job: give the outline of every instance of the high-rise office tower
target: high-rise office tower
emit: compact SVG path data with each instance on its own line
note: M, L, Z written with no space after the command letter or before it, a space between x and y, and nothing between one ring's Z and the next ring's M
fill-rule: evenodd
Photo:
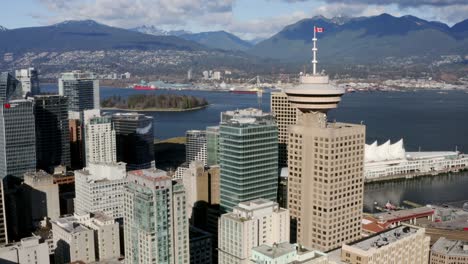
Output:
M256 199L256 200L239 203L231 213L223 214L219 220L218 247L219 264L246 264L251 263L251 258L252 248L264 245L272 245L278 243L289 242L289 213L287 209L280 208L277 203L263 199Z
M36 148L37 168L48 172L52 172L54 167L61 165L67 166L71 166L70 155L70 136L68 114L68 103L66 97L57 95L40 95L34 97L35 103L34 108L36 131Z
M19 99L19 96L16 94L19 89L20 92L19 85L20 87L19 81L15 79L12 75L7 72L3 72L1 73L0 74L0 101L4 102L8 100L15 99Z
M126 164L121 162L119 163L97 164L91 163L84 169L75 171L75 191L76 195L74 200L75 204L75 212L80 214L96 212L100 211L113 218L119 218L123 217L123 194L124 188L127 184L126 173Z
M189 246L189 229L188 218L186 214L185 201L185 193L183 185L173 180L167 176L167 172L155 169L145 169L128 172L128 178L129 184L125 187L124 200L124 223L125 253L126 263L132 264L163 263L189 263L190 259Z
M39 85L38 72L35 68L32 67L27 69L16 70L15 75L16 79L21 83L21 87L22 97L29 95L31 96L40 94L40 89Z
M134 113L117 113L112 116L112 120L116 135L117 161L121 161L127 163L127 170L147 169L155 166L154 161L154 139L153 118L142 114Z
M278 183L278 135L277 126L272 115L257 109L245 109L243 110L229 111L221 113L221 119L219 141L219 156L221 172L221 184L220 186L221 206L223 210L230 211L241 202L261 198L268 199L276 202Z
M61 77L58 81L59 91L59 95L68 97L68 111L81 111L89 109L99 109L100 105L99 82L92 73L77 71L62 73Z
M279 159L279 168L287 167L287 152L288 132L289 126L296 124L297 108L293 107L287 98L286 94L283 92L271 92L271 110L275 117L276 122L278 127Z
M296 125L290 126L288 148L288 165L289 169L288 186L288 208L291 212L293 237L297 231L297 241L302 245L322 251L326 251L339 247L343 244L359 239L361 234L361 223L363 203L363 171L365 136L365 126L345 123L328 123L326 114L328 110L336 108L345 91L330 85L328 76L316 72L316 39L314 34L313 63L313 74L301 76L301 84L296 87L284 90L290 103L300 111Z
M219 157L218 153L219 149L219 126L213 126L211 127L207 127L206 132L206 142L207 148L206 146L207 158L207 164L208 166L217 165L219 164Z
M95 163L115 163L117 159L116 156L116 134L112 122L112 116L98 116L94 116L87 119L85 118L85 152L86 156L85 158L86 164ZM86 117L86 110L85 115Z
M2 179L8 176L14 176L22 179L24 173L36 169L36 149L35 126L33 106L33 101L28 99L12 99L19 83L9 73L2 73L0 76L0 103L2 103L0 110L0 176Z
M195 130L190 130L186 132L186 161L189 165L192 161L198 160L203 161L205 165L206 163L206 133L205 131Z

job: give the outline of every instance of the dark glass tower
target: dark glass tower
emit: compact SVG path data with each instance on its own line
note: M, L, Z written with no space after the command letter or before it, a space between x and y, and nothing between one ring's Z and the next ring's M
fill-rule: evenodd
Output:
M91 109L99 108L99 84L92 73L86 73L77 71L73 71L75 72L63 73L61 77L58 81L59 90L59 94L68 97L69 111L81 111Z
M145 169L154 167L154 145L153 122L153 118L142 114L134 113L117 113L112 116L112 119L116 133L117 161L122 161L127 163L127 170Z
M50 172L52 172L55 166L64 165L70 168L70 138L68 114L68 101L66 97L57 95L42 95L40 96L35 96L35 104L34 108L35 116L36 134L37 168Z
M13 176L18 178L22 178L24 173L36 169L36 153L35 130L35 126L33 108L33 100L17 99L12 99L18 84L18 81L8 73L2 73L0 76L0 101L1 105L0 110L0 177Z

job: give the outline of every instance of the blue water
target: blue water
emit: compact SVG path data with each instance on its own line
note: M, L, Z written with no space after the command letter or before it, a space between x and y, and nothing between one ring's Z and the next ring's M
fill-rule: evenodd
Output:
M367 142L378 140L381 144L388 139L395 141L404 137L406 150L455 150L456 145L463 152L468 152L468 94L462 91L450 91L446 94L441 94L436 91L418 91L414 92L376 92L354 93L344 95L338 109L331 111L329 115L330 120L358 123L363 122L367 127ZM185 94L206 98L210 105L204 109L186 112L152 112L146 113L154 117L155 123L155 138L162 139L179 136L183 136L186 130L193 129L204 129L208 126L218 125L221 111L258 106L256 94L236 94L221 92L195 91L137 91L130 89L125 89L101 87L101 99L114 95L125 97L132 94ZM404 199L423 204L468 200L468 173L455 176L433 177L397 182L372 184L366 185L365 198L365 210L370 210L374 201L381 203L391 202L400 204ZM270 111L270 94L264 94L261 106L263 110ZM57 90L57 85L49 85L41 89L52 92Z

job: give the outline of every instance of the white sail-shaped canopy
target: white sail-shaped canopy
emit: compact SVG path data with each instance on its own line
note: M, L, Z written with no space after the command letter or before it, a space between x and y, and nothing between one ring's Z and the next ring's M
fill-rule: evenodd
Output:
M391 144L390 140L386 141L383 145L378 145L376 141L369 145L366 144L365 149L365 162L378 162L383 161L402 160L406 158L406 153L404 148L403 139L402 139L397 142L393 144Z

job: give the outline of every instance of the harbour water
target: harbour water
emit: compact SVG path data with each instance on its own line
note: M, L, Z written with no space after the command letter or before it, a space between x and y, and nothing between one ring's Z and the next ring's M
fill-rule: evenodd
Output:
M462 152L468 152L468 94L463 91L449 91L445 94L441 94L436 91L422 90L411 92L367 92L346 94L340 103L339 108L330 112L329 119L357 123L363 122L367 127L367 142L378 140L380 144L390 138L393 142L404 137L406 150L416 151L420 148L425 151L453 150L457 147ZM101 99L114 95L125 97L132 94L185 94L206 98L210 105L206 108L200 110L183 112L146 112L155 119L155 138L164 139L184 135L185 131L191 129L204 129L208 126L218 125L221 111L254 107L258 107L256 94L236 94L224 92L196 91L170 91L166 90L146 91L136 91L132 89L125 89L101 87ZM427 177L410 180L370 184L366 186L365 197L365 207L367 211L371 210L374 201L384 205L387 201L400 205L403 200L409 200L420 204L454 202L452 201L468 200L468 172L459 175L447 176ZM261 108L266 111L270 111L270 94L266 93L262 99ZM51 92L57 90L56 85L51 85L42 89Z

